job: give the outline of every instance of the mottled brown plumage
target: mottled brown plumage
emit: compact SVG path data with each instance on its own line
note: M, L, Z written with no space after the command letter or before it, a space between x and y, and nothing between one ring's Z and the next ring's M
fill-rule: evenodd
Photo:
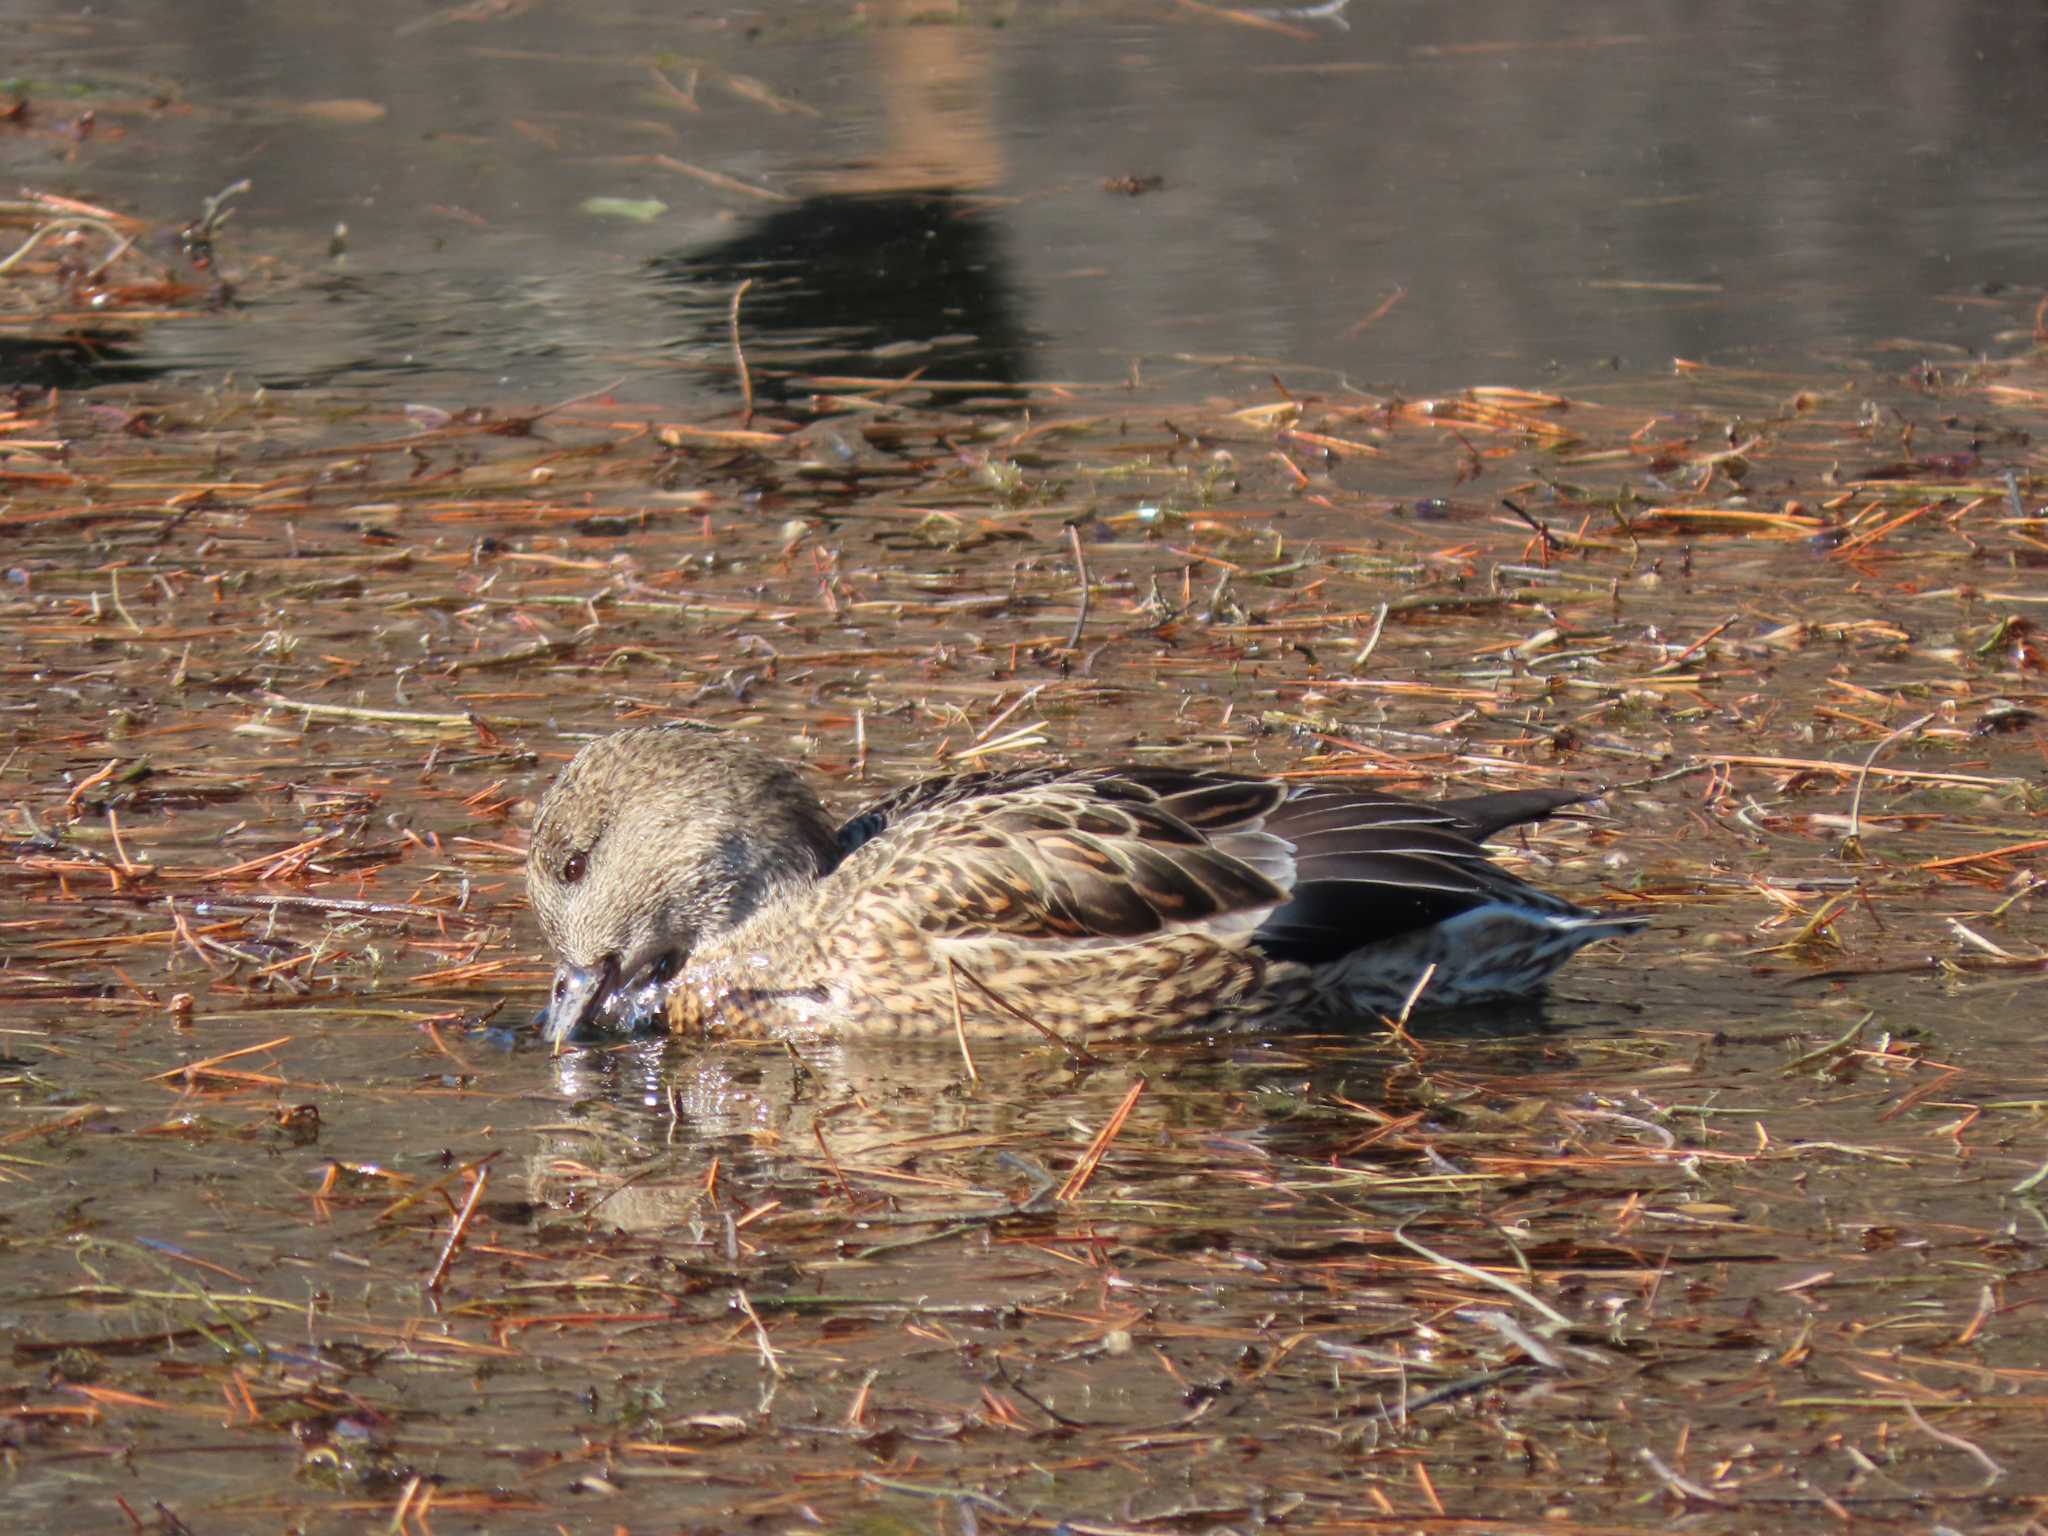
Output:
M939 1035L962 1023L976 1032L1020 1033L1033 1023L1072 1036L1248 1026L1292 1014L1388 1012L1402 1005L1431 966L1421 1005L1461 1005L1530 993L1584 943L1633 930L1641 919L1592 913L1535 888L1490 862L1481 839L1585 797L1533 790L1425 806L1343 782L1304 784L1156 767L970 774L919 781L837 825L797 773L732 738L680 726L624 731L583 748L544 797L528 860L531 899L560 968L542 1027L551 1038L631 1028L664 1012L675 1027L745 1032L813 1029L882 1036Z

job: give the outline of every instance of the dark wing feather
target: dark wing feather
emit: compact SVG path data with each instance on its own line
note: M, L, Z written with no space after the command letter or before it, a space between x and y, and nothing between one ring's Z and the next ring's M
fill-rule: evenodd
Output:
M1493 793L1437 803L1425 808L1455 818L1474 840L1484 840L1511 826L1541 820L1564 807L1598 798L1598 792L1563 790L1526 789Z
M1297 879L1291 898L1263 923L1253 938L1270 956L1313 964L1330 962L1361 946L1444 922L1481 906L1500 903L1558 917L1583 916L1583 909L1542 891L1493 864L1480 842L1505 827L1540 818L1591 796L1570 791L1514 791L1434 804L1417 803L1333 783L1301 786L1264 824L1264 830L1294 845Z

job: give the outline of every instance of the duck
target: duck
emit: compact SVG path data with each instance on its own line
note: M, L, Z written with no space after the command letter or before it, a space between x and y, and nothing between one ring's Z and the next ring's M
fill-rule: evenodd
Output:
M832 1035L877 1039L1041 1033L1078 1041L1237 1031L1329 1017L1405 1019L1412 1009L1462 1008L1531 996L1579 949L1643 927L1638 915L1588 910L1497 865L1482 844L1499 832L1597 797L1597 791L1522 789L1428 803L1386 794L1359 780L1279 778L1175 766L1027 767L923 777L837 819L796 769L728 733L679 722L629 728L584 744L543 794L529 843L529 901L556 969L538 1029L554 1045L666 1029L709 1037Z

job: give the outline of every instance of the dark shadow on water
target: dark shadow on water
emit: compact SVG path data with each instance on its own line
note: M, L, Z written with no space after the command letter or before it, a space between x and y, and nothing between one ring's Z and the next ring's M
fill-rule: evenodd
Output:
M131 384L160 378L172 370L163 365L139 361L137 352L125 340L82 338L47 340L0 338L0 388L64 389L77 390L112 384Z
M1559 1037L1587 1026L1577 1005L1542 996L1464 1008L1419 1011L1408 1021L1407 1032L1418 1041L1498 1040L1514 1037ZM1352 1025L1358 1032L1383 1035L1386 1027L1375 1019L1365 1019Z
M729 392L733 384L726 350L731 296L742 280L754 280L742 301L741 334L759 398L779 402L811 391L790 377L819 374L901 377L920 372L936 378L1013 384L1029 376L1032 346L1022 323L1016 282L997 221L956 195L932 192L813 196L752 223L728 241L651 262L655 279L689 320L679 346L718 357L706 380Z

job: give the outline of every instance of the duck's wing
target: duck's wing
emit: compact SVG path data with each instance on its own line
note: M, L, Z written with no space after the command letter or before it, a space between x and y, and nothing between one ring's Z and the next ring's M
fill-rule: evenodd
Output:
M1138 769L1083 772L1037 770L926 781L898 792L851 818L839 835L849 855L835 877L864 900L896 904L925 933L1053 940L1134 939L1192 923L1248 932L1288 898L1293 860L1285 845L1258 832L1258 823L1286 799L1286 787L1272 782L1166 770Z
M836 836L844 856L900 825L916 813L983 796L1007 794L1058 781L1069 774L1059 768L1036 768L996 772L986 771L929 777L905 785L861 809L837 829Z
M1523 790L1424 804L1345 782L1297 783L1152 767L1076 771L1034 769L926 780L896 792L852 818L838 835L859 866L847 872L869 895L899 897L926 933L1000 933L1017 938L1133 938L1196 922L1221 934L1244 933L1268 957L1314 964L1496 904L1565 923L1595 916L1495 865L1481 840L1592 797L1576 791Z
M1301 784L1261 824L1261 832L1286 842L1295 856L1290 900L1264 921L1253 940L1272 957L1316 964L1331 961L1366 944L1442 923L1480 908L1502 905L1532 917L1570 921L1592 916L1585 909L1541 890L1494 864L1480 841L1511 825L1533 821L1593 796L1571 791L1526 790L1427 805L1339 782Z

